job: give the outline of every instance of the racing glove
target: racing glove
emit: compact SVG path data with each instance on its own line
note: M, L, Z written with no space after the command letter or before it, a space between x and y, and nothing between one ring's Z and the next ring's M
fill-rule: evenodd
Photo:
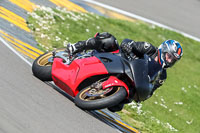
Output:
M66 50L70 55L74 54L77 50L74 44L68 44Z
M132 40L126 39L122 41L121 46L122 51L128 54L132 53L133 46L135 42Z

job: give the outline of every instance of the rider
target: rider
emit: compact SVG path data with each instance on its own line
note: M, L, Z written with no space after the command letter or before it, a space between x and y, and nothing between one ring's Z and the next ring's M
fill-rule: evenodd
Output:
M155 79L151 81L154 87L153 88L151 94L147 99L152 96L153 92L159 87L163 84L167 77L166 69L171 67L179 60L180 60L183 54L182 48L179 42L178 42L174 40L167 40L162 43L158 48L147 42L136 42L132 40L128 39L124 39L121 44L120 47L115 37L109 33L105 32L101 33L98 33L92 38L87 39L89 40L84 41L80 41L74 44L68 44L67 49L70 53L74 53L83 51L84 50L94 49L98 51L99 52L113 52L122 51L126 56L131 54L132 53L138 57L143 57L145 53L146 54L158 64L151 70L158 70L160 71L159 75L157 75Z

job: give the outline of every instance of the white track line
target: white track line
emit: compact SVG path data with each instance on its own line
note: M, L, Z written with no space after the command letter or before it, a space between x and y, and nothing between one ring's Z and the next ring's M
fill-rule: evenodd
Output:
M13 52L18 56L30 66L32 66L32 64L20 54L12 47L1 37L0 36L0 40L4 45L5 43L5 47L6 46Z
M81 0L92 4L94 4L102 7L116 12L127 16L130 17L135 18L139 20L141 20L145 22L153 24L163 28L177 32L185 36L186 37L187 37L200 42L200 38L195 37L186 33L175 29L170 27L154 21L140 16L126 11L110 6L93 0Z

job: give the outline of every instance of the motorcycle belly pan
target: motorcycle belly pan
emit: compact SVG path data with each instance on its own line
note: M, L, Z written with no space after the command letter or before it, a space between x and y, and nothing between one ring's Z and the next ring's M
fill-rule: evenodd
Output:
M70 95L74 97L79 92L77 88L81 82L90 77L96 75L108 74L107 70L105 67L98 58L94 57L88 57L90 58L79 59L75 60L69 65L64 64L60 58L55 58L54 61L52 68L52 77L54 81L55 84L63 90Z

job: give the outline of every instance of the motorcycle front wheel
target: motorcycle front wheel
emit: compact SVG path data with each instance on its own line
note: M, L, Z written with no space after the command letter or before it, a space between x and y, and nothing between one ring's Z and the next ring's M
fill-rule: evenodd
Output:
M113 86L115 87L110 87L103 90L104 89L99 89L88 87L82 90L76 95L75 100L75 104L79 107L86 110L94 110L101 109L109 107L111 107L118 104L123 100L126 98L127 93L125 88L123 87L117 86Z
M34 61L32 65L32 71L34 76L43 81L52 81L52 77L51 73L52 69L52 65L53 63L48 61L49 58L53 57L53 56L52 52L47 52L41 55L37 58ZM56 52L64 51L66 49L64 48L60 48L62 49L57 49Z

